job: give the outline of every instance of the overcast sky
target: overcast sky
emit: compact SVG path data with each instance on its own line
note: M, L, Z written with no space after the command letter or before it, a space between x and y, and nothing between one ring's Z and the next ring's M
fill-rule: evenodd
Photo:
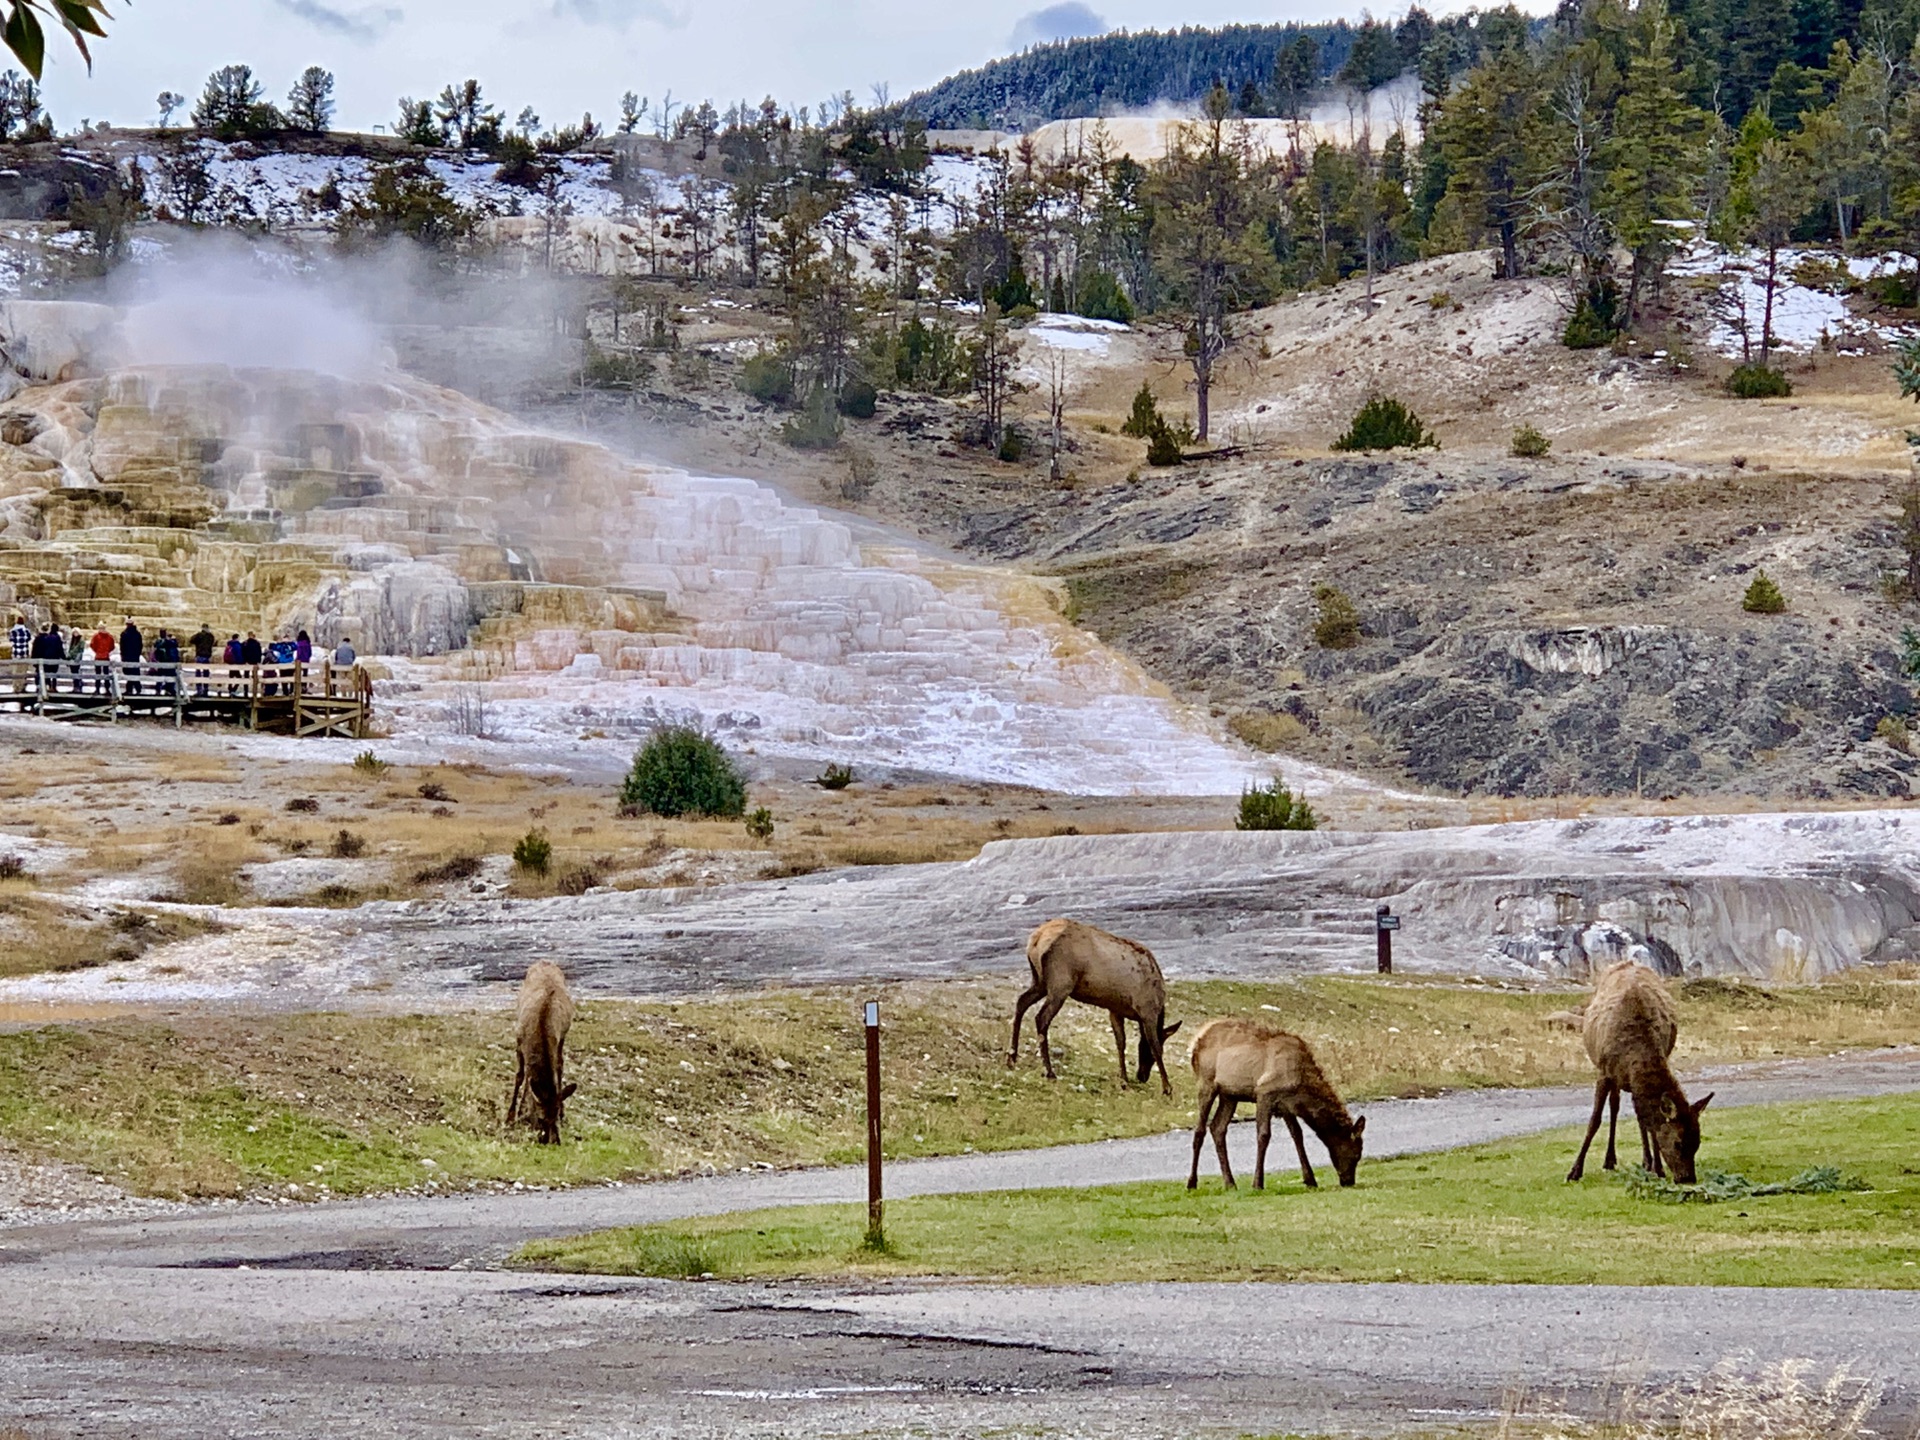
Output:
M609 120L625 89L659 99L756 100L767 93L794 107L851 88L864 104L876 83L887 83L896 97L1032 41L1107 29L1326 19L1358 9L1330 0L982 0L958 6L924 0L131 0L108 0L115 16L90 76L69 46L50 40L45 95L56 123L65 131L84 118L127 124L153 123L155 95L167 88L194 97L211 70L230 63L250 64L277 101L302 67L316 62L335 72L341 128L391 124L399 95L429 98L450 81L476 77L495 104L510 116L530 104L547 124L577 119L583 110Z

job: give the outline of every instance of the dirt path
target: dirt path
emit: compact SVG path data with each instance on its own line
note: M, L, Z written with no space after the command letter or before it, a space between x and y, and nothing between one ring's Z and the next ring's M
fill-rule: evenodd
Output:
M525 1239L782 1205L863 1201L864 1168L751 1173L585 1189L281 1206L225 1206L198 1212L0 1229L0 1262L57 1261L70 1265L231 1267L243 1264L281 1268L474 1267L497 1263ZM1184 1175L1190 1158L1189 1132L1183 1129L1140 1139L902 1162L888 1166L887 1190L892 1197L1168 1179ZM1460 1091L1433 1099L1384 1101L1358 1107L1368 1116L1367 1153L1373 1158L1460 1146L1528 1134L1585 1121L1591 1096L1584 1088ZM1920 1090L1920 1049L1906 1048L1857 1055L1712 1068L1687 1077L1689 1092L1715 1091L1715 1108L1793 1100L1863 1096ZM1234 1131L1235 1164L1251 1172L1251 1126Z

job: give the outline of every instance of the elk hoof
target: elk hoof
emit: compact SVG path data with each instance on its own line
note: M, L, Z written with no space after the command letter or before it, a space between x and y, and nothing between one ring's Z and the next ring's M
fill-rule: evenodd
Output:
M1009 1053L1005 1058L1006 1062L1006 1067L1010 1069L1015 1067L1017 1063L1017 1055L1013 1053Z
M1190 1177L1186 1185L1187 1190L1192 1191L1197 1188L1197 1178Z
M1581 1166L1576 1166L1571 1169L1566 1177L1567 1183L1577 1183L1582 1179L1583 1171Z
M1317 1179L1313 1177L1309 1176L1303 1178L1303 1184L1305 1188L1318 1188Z

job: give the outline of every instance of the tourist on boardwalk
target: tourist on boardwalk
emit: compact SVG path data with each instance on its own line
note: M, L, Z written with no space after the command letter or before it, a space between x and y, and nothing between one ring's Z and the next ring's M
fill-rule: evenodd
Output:
M261 643L253 632L249 630L241 646L241 664L250 670L261 664L263 656Z
M194 694L199 697L207 697L209 692L210 667L215 649L218 644L217 637L204 621L200 628L191 638L190 642L195 663L196 684Z
M80 626L74 625L69 628L65 654L69 669L72 694L79 695L83 690L83 661L87 648L87 642Z
M144 637L132 618L128 618L119 638L119 647L126 687L126 694L136 695L141 693L140 666L144 651Z
M304 629L300 629L295 636L295 661L303 667L311 663L313 650L313 645L310 635Z
M333 663L336 667L349 668L355 664L357 656L349 636L343 636L333 655Z
M29 658L34 661L38 687L42 693L51 693L57 686L59 663L64 657L64 645L56 625L48 624L31 640Z
M239 635L236 633L231 635L224 648L222 657L224 662L228 667L228 683L227 692L229 696L235 696L241 693L240 683L242 658L242 643Z
M296 649L294 641L283 634L274 639L267 648L266 662L275 667L292 666L296 657ZM266 693L291 693L291 686L284 683L266 686Z
M95 692L103 695L109 693L111 661L115 645L113 636L102 624L91 638L89 645L94 661Z
M160 630L153 649L153 658L158 678L156 688L158 694L173 695L178 693L180 650L179 639L163 626Z
M31 659L31 647L33 639L33 632L22 615L16 614L8 634L11 656L15 660Z

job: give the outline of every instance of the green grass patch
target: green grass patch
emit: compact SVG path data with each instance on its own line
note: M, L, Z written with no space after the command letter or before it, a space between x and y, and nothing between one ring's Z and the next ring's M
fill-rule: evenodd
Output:
M856 992L760 993L673 1004L601 1002L582 1005L568 1047L568 1077L578 1081L560 1146L540 1147L501 1125L514 1059L508 1009L409 1016L355 1014L215 1015L54 1025L0 1034L0 1138L28 1153L80 1163L141 1193L194 1196L354 1194L490 1183L579 1184L763 1164L786 1166L857 1162L864 1153L863 1049ZM1120 1083L1105 1013L1070 1004L1053 1027L1058 1082L1044 1080L1029 1024L1018 1069L1004 1067L1012 1003L1025 981L1006 979L882 987L886 1148L890 1158L1031 1147L1147 1134L1191 1124L1193 1086L1178 1036L1169 1062L1175 1093ZM1416 977L1318 977L1290 983L1175 983L1170 1008L1190 1035L1210 1015L1255 1014L1306 1034L1341 1091L1358 1101L1454 1088L1585 1082L1590 1070L1576 1035L1543 1022L1577 994ZM1682 1063L1805 1054L1920 1039L1920 985L1875 974L1817 986L1771 989L1719 981L1679 984Z
M1226 1192L1215 1177L1190 1194L1179 1180L1084 1190L1048 1190L902 1200L887 1206L888 1256L862 1250L863 1206L783 1209L529 1244L515 1258L525 1268L598 1273L659 1273L639 1267L669 1238L699 1246L716 1276L947 1275L1043 1282L1310 1280L1512 1283L1920 1287L1920 1095L1881 1099L1743 1108L1711 1114L1704 1155L1739 1175L1757 1177L1746 1196L1719 1204L1666 1204L1623 1176L1594 1173L1577 1186L1562 1180L1580 1135L1576 1131L1440 1154L1362 1163L1357 1187L1305 1190L1290 1164L1269 1175L1269 1190ZM1835 1184L1793 1184L1818 1167L1834 1167ZM1849 1189L1842 1174L1871 1188Z

